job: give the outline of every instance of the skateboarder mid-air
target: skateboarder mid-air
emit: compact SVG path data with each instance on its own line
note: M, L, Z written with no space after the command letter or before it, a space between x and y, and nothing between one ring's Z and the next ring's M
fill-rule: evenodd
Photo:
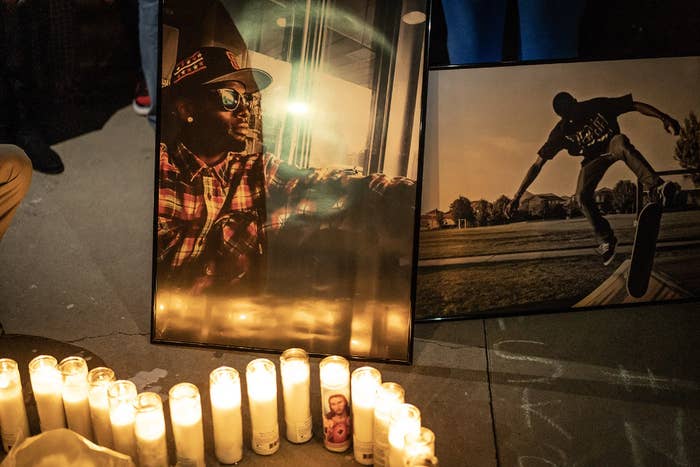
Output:
M507 214L511 215L518 209L520 198L537 177L545 163L565 148L571 156L583 156L575 194L583 213L592 226L599 245L596 251L601 255L605 265L610 264L614 256L617 240L609 223L598 209L595 199L595 190L609 167L617 161L623 161L635 174L652 201L658 201L667 207L675 194L676 184L662 180L644 157L633 145L627 136L621 133L617 117L626 112L635 111L661 120L666 131L677 136L681 128L677 120L648 104L634 101L631 94L613 98L601 97L579 102L568 92L560 92L553 99L554 112L562 118L552 130L547 140L539 150L535 161L527 172L518 190L507 208Z

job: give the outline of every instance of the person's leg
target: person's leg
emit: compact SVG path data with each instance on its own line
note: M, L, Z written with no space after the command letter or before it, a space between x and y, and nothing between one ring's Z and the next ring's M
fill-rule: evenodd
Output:
M8 228L11 220L21 201L25 195L29 188L32 176L32 163L26 155L19 147L12 145L0 144L0 240Z
M158 0L139 0L139 42L142 68L151 101L151 108L148 115L149 122L155 126L157 103L157 93L158 89L157 76L158 52Z
M615 237L612 229L609 223L603 216L598 208L595 198L595 191L600 181L609 167L616 161L611 155L605 154L591 161L582 167L578 179L576 193L576 198L580 205L583 213L590 223L593 228L596 238L599 244L610 243Z
M613 137L610 142L608 147L610 152L616 160L621 160L634 172L642 186L647 190L661 185L663 181L656 173L649 163L640 152L636 149L625 134L620 134Z

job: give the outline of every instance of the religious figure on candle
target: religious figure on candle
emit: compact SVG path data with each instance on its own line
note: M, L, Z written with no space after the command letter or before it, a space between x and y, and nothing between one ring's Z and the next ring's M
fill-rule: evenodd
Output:
M346 396L342 394L334 394L328 397L329 410L325 413L323 422L324 426L324 434L327 442L335 444L340 444L345 442L351 438L352 432L351 414L349 405Z

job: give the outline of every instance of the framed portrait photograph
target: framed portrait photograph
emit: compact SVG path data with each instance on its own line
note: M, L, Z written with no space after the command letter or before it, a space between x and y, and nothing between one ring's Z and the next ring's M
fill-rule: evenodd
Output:
M274 351L299 346L313 355L335 354L370 360L404 362L411 361L415 257L414 237L417 232L422 111L427 14L426 1L332 0L208 0L200 2L165 0L161 16L161 60L155 206L152 341Z
M700 57L665 58L432 69L429 78L416 309L416 319L483 317L695 299L700 295L700 139Z

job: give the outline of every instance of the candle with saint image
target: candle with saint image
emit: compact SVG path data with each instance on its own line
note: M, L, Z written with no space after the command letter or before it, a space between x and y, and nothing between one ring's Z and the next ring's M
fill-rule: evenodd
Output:
M87 382L88 368L87 363L82 357L76 356L71 356L63 359L59 364L59 369L62 374L63 380L62 395L68 428L89 439L93 440L88 393L88 380Z
M214 439L215 452L217 460L223 464L231 464L239 462L242 458L243 453L242 436L241 398L240 377L238 371L233 368L222 366L210 372L210 393Z
M246 381L251 420L252 442L252 448L257 454L268 455L275 453L279 448L279 434L277 400L276 373L274 363L267 359L262 358L251 361L246 367Z
M374 428L373 432L374 436L373 458L375 467L386 467L389 463L389 455L390 451L389 438L389 427L391 415L393 408L404 402L405 393L403 388L399 384L392 382L385 382L378 388L374 414Z
M435 446L435 437L433 432L429 429L421 426L418 432L413 431L405 435L404 440L404 465L415 465L416 462L426 458L431 458L434 456Z
M320 376L321 396L324 432L324 445L328 450L336 452L343 452L350 448L352 428L350 402L350 382L349 363L345 358L338 356L330 356L323 359L319 364Z
M1 358L0 363L0 426L3 448L7 453L15 445L19 443L24 439L29 436L29 428L27 415L23 397L21 381L17 362L8 358Z
M109 448L113 448L112 427L110 416L109 402L107 392L110 384L116 380L114 371L105 367L98 367L88 371L88 397L92 424L95 437L98 444Z
M286 427L286 436L289 441L295 443L303 443L311 439L312 431L312 420L310 406L310 375L309 360L307 352L298 348L284 350L280 357L280 367L284 401L284 408Z
M114 448L117 451L130 456L136 462L136 442L134 434L135 404L137 393L137 388L133 382L126 380L117 380L110 384L108 391L109 409Z
M62 377L58 367L58 363L55 357L48 355L39 355L31 360L29 364L29 372L32 389L36 403L42 432L54 429L63 428L66 426L62 395Z
M162 402L158 394L151 392L143 392L138 395L134 404L135 408L134 429L139 467L168 467L168 457L166 439L165 423Z
M353 430L353 450L355 459L359 464L368 465L373 465L373 450L374 438L373 434L374 414L377 392L381 384L381 373L373 367L365 366L352 371L351 380L352 412Z
M190 383L178 383L169 390L169 401L170 415L177 456L177 465L183 465L199 467L205 467L205 461L201 401L198 388Z
M389 463L389 467L399 466L403 466L404 462L404 454L405 436L409 434L420 432L421 422L421 418L419 409L413 405L405 403L397 406L392 409L389 427L389 442L390 446Z

